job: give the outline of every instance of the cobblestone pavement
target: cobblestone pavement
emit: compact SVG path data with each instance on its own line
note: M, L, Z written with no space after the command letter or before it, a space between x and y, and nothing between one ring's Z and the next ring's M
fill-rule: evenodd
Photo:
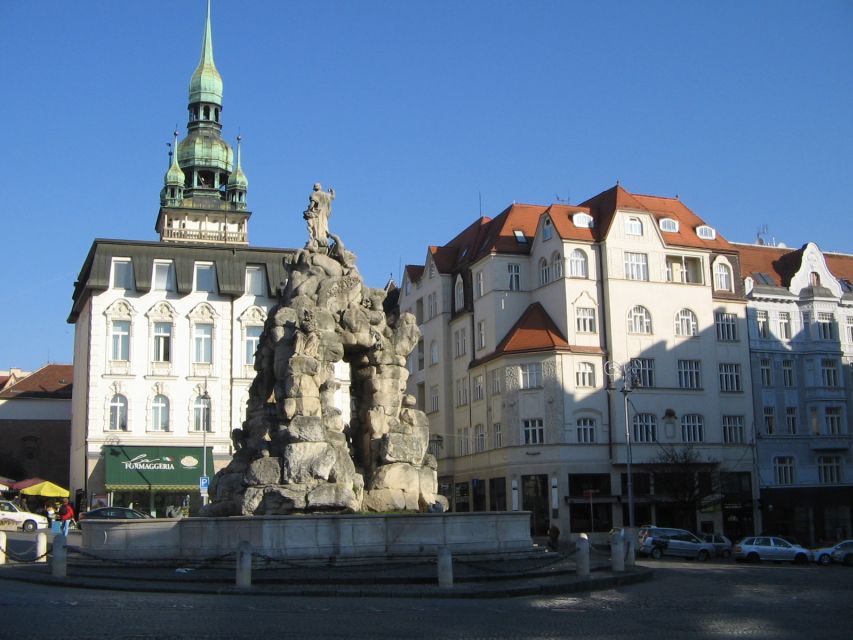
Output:
M739 638L784 639L794 638L849 639L853 628L853 568L837 566L743 565L728 561L684 562L665 560L642 563L655 569L655 577L649 582L581 595L485 600L351 599L104 592L4 582L0 594L0 638L120 638L137 640L183 638L202 639L276 637L283 638L541 638L646 639L662 640Z

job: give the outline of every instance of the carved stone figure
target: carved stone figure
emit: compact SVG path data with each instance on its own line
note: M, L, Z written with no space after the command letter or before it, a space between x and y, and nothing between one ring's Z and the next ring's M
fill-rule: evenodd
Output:
M309 196L309 205L303 214L303 218L307 221L309 240L307 247L315 249L328 246L328 220L331 214L331 204L335 197L335 191L331 188L325 193L320 183L315 183L312 192Z
M448 501L437 493L436 459L427 453L429 430L427 415L416 409L416 400L405 393L407 378L406 359L421 337L413 315L385 315L385 290L366 287L356 267L356 257L327 226L334 191L323 192L317 183L304 216L308 222L309 243L285 262L286 280L278 289L279 303L269 310L255 357L256 378L251 385L245 422L232 432L235 458L211 480L211 502L202 510L203 515L257 515L325 511L445 510ZM341 384L334 373L341 362L349 366L350 418L347 424L335 402Z

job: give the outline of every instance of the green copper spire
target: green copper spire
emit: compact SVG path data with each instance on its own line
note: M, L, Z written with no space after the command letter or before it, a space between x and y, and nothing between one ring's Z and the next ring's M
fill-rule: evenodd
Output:
M244 189L248 189L248 180L241 166L241 144L242 136L238 135L237 138L237 159L236 168L229 178L228 182L228 186L242 187Z
M208 0L207 14L203 39L201 56L197 67L191 78L189 89L189 103L207 103L221 106L223 89L222 79L214 64L212 38L210 0Z
M177 153L178 147L177 142L179 133L176 129L173 134L174 138L172 149L172 161L164 180L165 185L179 185L182 189L186 179L183 171L178 164Z

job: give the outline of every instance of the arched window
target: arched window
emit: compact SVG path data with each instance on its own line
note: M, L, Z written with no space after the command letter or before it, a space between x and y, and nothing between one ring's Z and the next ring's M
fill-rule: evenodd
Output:
M627 235L643 236L643 227L642 222L639 218L631 216L627 218L625 224L625 231Z
M555 252L552 254L551 265L552 272L554 279L559 279L563 277L563 267L562 258L559 252Z
M474 448L475 452L480 452L485 451L486 447L486 433L485 428L483 424L479 424L475 426L474 433Z
M675 319L675 334L678 336L698 336L698 324L696 315L690 310L685 308L679 311Z
M660 229L665 232L678 232L679 228L679 222L671 218L662 218L659 223Z
M127 431L128 425L128 402L125 396L116 393L112 398L110 404L110 411L109 430L114 431Z
M212 432L211 423L211 399L204 394L197 396L194 403L193 430L197 432L205 431Z
M154 398L151 405L151 429L155 431L169 431L169 401L167 397L161 394L157 394Z
M544 257L539 260L539 284L543 285L548 283L550 279L550 269L547 261Z
M714 275L715 289L719 290L730 291L732 290L732 276L731 267L726 262L718 261L714 266Z
M592 228L594 224L594 220L589 214L583 213L577 213L572 216L572 221L575 227L582 228Z
M588 278L587 259L585 252L580 249L574 249L570 255L569 266L570 264L570 276L578 278Z
M464 290L462 278L461 276L457 276L455 287L455 308L457 312L462 310L464 307Z
M816 272L811 272L809 278L809 282L810 286L820 286L821 284L820 274Z
M652 325L650 313L645 307L637 305L631 308L628 314L628 332L638 334L651 334L652 330Z

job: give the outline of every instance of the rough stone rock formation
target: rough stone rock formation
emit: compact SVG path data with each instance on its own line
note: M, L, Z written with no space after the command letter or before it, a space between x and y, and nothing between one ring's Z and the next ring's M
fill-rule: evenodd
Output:
M304 216L309 226L309 243L285 264L288 278L279 288L279 303L270 310L255 358L256 377L251 387L245 423L231 433L235 451L232 461L212 478L209 490L211 501L202 511L202 515L264 515L311 512L406 511L446 510L446 500L437 493L436 460L427 451L429 436L428 419L405 389L408 376L406 360L420 338L414 315L387 316L382 307L386 291L366 287L355 265L357 259L327 227L334 191L325 194L317 183ZM341 362L349 364L351 413L348 424L334 403L339 384L334 367Z

